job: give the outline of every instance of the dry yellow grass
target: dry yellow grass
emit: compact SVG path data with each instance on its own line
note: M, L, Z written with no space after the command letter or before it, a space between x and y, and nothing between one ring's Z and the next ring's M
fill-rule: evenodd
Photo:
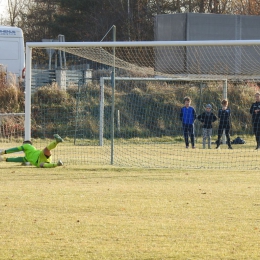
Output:
M149 169L123 168L108 166L66 166L53 169L40 169L2 162L0 166L0 246L0 259L99 259L228 259L260 259L259 247L260 235L260 177L258 171L192 170Z
M186 149L183 142L177 142L170 138L168 142L161 142L162 138L158 138L158 140L144 139L115 140L114 153L113 162L114 166L127 167L171 168L174 169L208 169L213 170L217 169L242 170L260 170L260 151L255 150L256 144L252 137L246 136L247 143L243 145L233 145L234 150L229 150L227 145L221 145L221 149L215 149L216 145L212 144L212 149L202 149L201 139L199 139L195 149ZM107 140L103 146L98 146L98 141L88 140L79 140L75 146L72 139L65 138L65 142L59 145L53 152L53 161L60 159L67 165L85 164L92 165L109 165L111 161L111 152L110 141ZM38 149L42 149L52 140L48 139L35 139L34 144ZM22 144L20 139L19 142L2 143L0 148L5 149ZM18 155L7 155L10 156L20 156Z
M253 170L260 169L260 151L255 151L255 144L247 145L234 145L234 150L228 150L226 145L222 145L220 149L215 149L215 145L212 145L212 149L203 149L198 146L197 149L186 149L182 143L180 144L151 143L149 144L136 144L116 145L114 149L114 165L124 167L139 167L183 169L191 168L194 169L208 169ZM79 158L89 164L110 164L111 159L110 155L110 146L98 147L100 146L87 146L83 147L79 150L73 146L66 145L55 154L69 164L76 164Z

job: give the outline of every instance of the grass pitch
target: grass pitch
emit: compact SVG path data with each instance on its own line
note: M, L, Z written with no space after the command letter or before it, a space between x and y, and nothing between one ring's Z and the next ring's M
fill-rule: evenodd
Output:
M111 150L111 140L106 140L102 146L98 146L98 140L79 139L75 144L73 139L65 137L65 142L60 144L52 151L53 155L53 161L60 159L67 165L110 165L113 157L113 165L120 167L153 168L189 169L209 169L214 171L215 169L226 170L260 170L260 150L255 150L256 145L253 136L243 136L247 144L233 145L233 150L229 150L226 144L221 145L221 149L215 149L216 145L212 144L210 149L202 149L202 143L201 138L197 138L196 149L185 149L184 140L180 141L182 137L172 137L152 138L142 139L138 138L126 139L116 139L112 157ZM43 149L53 139L36 139L32 141L37 149ZM1 143L1 149L5 149L21 145L22 140L9 140L11 142ZM24 155L8 154L7 157L20 156Z
M260 239L260 177L258 171L192 170L117 168L110 166L65 166L54 169L38 169L33 167L1 162L0 167L0 259L85 259L201 259L260 259L259 243Z

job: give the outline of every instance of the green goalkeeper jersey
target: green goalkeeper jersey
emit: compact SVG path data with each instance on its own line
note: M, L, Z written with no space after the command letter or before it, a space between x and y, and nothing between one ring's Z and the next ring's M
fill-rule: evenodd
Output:
M24 151L25 155L24 159L25 163L26 161L29 162L35 166L37 166L38 159L41 152L41 150L37 150L33 145L29 144L24 144L24 145L14 148L13 148L6 150L6 154L11 153L22 151Z

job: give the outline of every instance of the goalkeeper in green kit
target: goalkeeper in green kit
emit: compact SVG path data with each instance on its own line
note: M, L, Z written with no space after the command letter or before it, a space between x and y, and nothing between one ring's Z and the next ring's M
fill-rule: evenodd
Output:
M0 161L13 162L17 162L24 163L28 162L33 165L40 168L52 168L63 165L62 161L60 160L56 163L52 163L51 160L51 150L55 148L56 147L58 143L63 142L63 140L58 134L54 134L54 136L55 140L53 141L46 147L42 150L38 150L33 146L31 141L24 141L22 146L16 147L1 151L0 153L1 155L13 153L22 151L26 154L25 155L24 157L18 157L6 158L0 157Z

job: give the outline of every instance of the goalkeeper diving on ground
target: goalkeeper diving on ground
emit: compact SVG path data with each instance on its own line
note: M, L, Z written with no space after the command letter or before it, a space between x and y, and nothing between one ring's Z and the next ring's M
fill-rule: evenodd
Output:
M26 163L30 162L29 163L39 168L52 168L63 165L63 163L60 159L57 163L52 163L51 152L52 149L56 148L57 144L61 142L63 142L63 140L58 134L54 134L54 138L55 140L51 142L48 146L41 150L36 149L32 144L32 142L28 140L23 142L23 145L5 150L4 150L0 152L1 158L0 156L0 161L13 162ZM17 152L21 152L22 151L25 153L25 157L11 157L5 158L1 155L8 154L9 154Z

